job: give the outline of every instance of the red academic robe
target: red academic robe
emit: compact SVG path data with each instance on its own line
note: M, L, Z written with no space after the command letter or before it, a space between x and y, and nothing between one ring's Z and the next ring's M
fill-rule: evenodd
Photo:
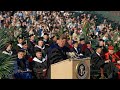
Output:
M117 57L118 55L120 59L120 51L119 51L115 53L117 54Z
M120 64L116 64L118 63L116 62L120 60L119 56L115 53L110 56L112 56L112 60L111 60L120 71ZM110 53L108 51L105 55L105 60L111 59L109 57ZM118 72L118 77L120 80L120 72Z

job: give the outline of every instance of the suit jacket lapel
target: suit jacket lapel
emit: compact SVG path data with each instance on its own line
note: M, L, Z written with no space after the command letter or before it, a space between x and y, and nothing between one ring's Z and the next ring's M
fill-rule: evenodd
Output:
M103 58L96 53L97 56L101 59Z

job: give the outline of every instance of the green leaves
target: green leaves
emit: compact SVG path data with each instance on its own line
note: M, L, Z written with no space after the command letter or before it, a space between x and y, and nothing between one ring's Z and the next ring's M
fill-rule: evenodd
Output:
M14 62L15 56L10 56L6 55L1 52L0 53L0 78L4 78L2 79L7 78L8 78L9 75L12 74L13 68L14 68L13 65L14 67Z
M59 28L61 29L56 33L56 35L58 38L62 35L66 33L67 29L66 31L64 27Z
M13 71L14 61L16 57L17 56L12 56L6 55L2 53L2 49L4 49L5 44L10 41L13 40L14 41L12 38L16 39L12 36L13 30L13 28L9 28L11 29L1 29L0 32L0 79L10 78L9 77L9 75L12 74Z

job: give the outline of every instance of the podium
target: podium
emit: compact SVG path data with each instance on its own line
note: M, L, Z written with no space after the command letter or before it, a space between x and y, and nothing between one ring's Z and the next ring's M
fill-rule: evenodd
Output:
M51 79L90 79L90 59L86 58L84 59L72 59L74 60L69 59L61 61L57 63L51 65Z

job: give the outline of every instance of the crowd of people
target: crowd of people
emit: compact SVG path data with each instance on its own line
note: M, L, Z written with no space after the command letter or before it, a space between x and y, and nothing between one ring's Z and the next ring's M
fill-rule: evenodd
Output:
M18 42L13 41L13 42L8 41L5 46L4 49L1 49L2 53L10 56L12 55L16 55L17 57L15 61L14 67L13 78L18 79L50 79L50 65L66 59L69 58L67 54L67 52L73 52L78 56L81 58L91 57L91 71L97 70L99 72L100 70L100 77L105 77L110 79L115 78L120 78L120 54L119 43L120 39L119 32L119 27L117 26L113 29L112 23L107 21L107 19L103 19L103 21L99 22L98 17L95 15L87 13L82 12L76 15L74 14L77 12L69 11L1 11L0 14L0 29L8 29L13 28L13 31L11 31L10 36L10 40L14 39ZM91 78L97 78L99 77L95 77L94 73L91 73Z

